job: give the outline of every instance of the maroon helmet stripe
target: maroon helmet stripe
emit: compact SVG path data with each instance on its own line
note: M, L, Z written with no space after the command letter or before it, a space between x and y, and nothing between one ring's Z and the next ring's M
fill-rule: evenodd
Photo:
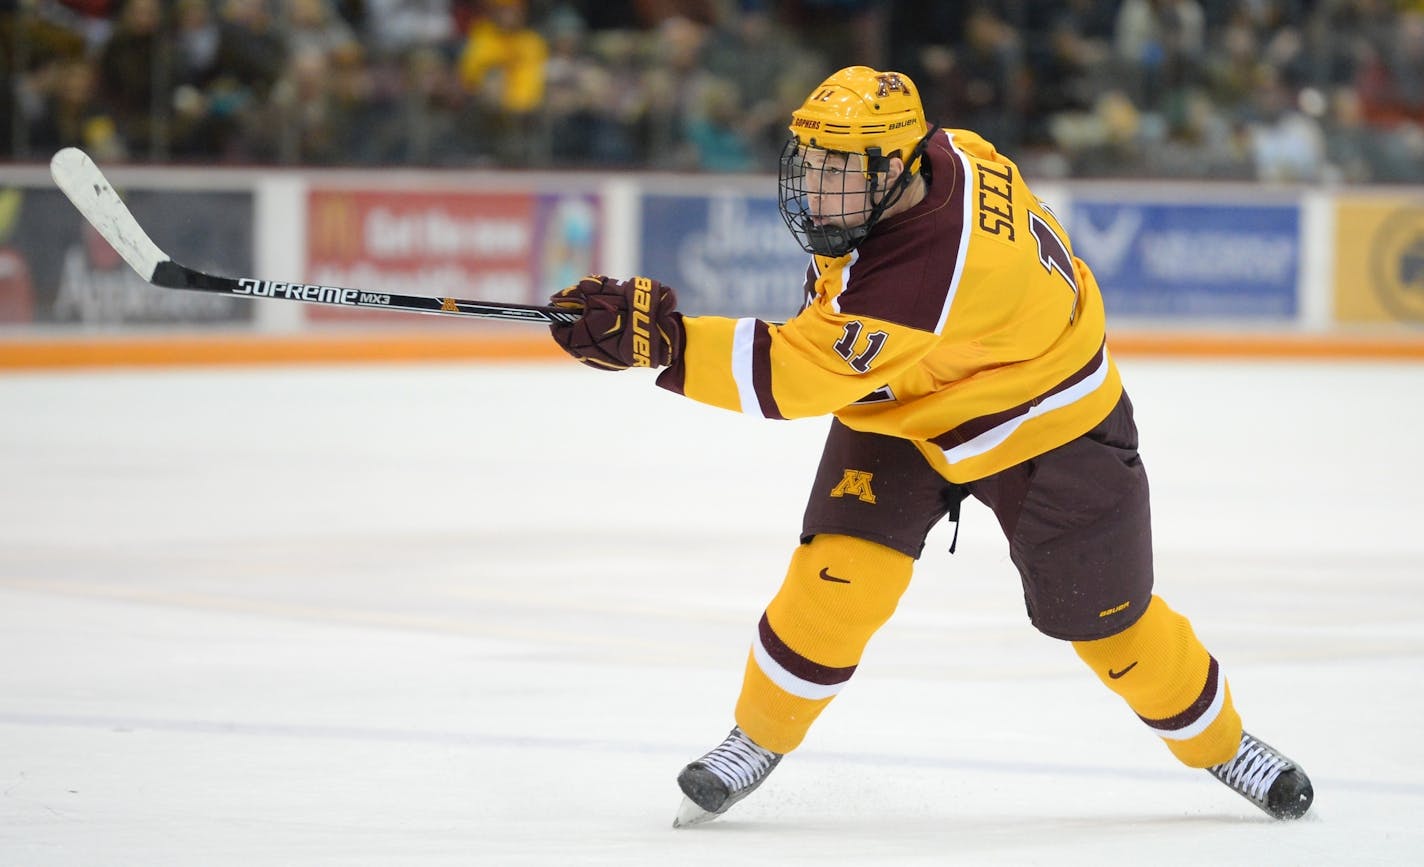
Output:
M786 671L797 678L818 685L829 686L846 683L856 670L856 666L838 668L821 665L810 660L791 649L771 628L765 612L758 625L759 639L763 648L771 658Z

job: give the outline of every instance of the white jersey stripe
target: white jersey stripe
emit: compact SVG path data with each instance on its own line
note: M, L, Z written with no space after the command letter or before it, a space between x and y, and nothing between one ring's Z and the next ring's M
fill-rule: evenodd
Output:
M753 351L756 322L756 318L741 318L736 321L733 338L731 367L743 413L764 418L754 385L753 372Z
M858 251L852 250L849 255L849 260L839 273L841 287L830 299L831 308L837 313L841 313L840 299L849 287L852 270L859 257Z
M987 452L1004 442L1026 421L1056 409L1068 406L1090 395L1106 382L1109 370L1109 357L1105 348L1100 363L1088 376L1071 387L1052 395L1023 413L965 442L943 451L947 462L952 465Z
M972 181L968 159L953 143L953 134L944 131L952 152L960 164L965 186L962 196L962 224L954 270L934 333L938 335L942 334L945 326L963 274L964 266L971 240L972 215L974 198L970 187Z

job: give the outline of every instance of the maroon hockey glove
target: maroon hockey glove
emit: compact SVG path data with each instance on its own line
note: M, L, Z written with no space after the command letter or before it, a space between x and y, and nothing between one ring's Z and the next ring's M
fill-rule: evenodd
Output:
M631 367L657 368L674 363L680 355L683 338L681 314L675 312L676 296L673 290L657 281L642 277L621 281L597 275L592 275L551 297L554 306L583 311L581 318L571 323L555 323L550 326L552 337L566 352L586 365L600 369L622 370Z

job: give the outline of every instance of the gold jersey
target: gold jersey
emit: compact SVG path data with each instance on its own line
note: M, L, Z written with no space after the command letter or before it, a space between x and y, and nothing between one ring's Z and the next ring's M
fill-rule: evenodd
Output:
M1123 391L1117 369L1106 348L1104 312L1099 288L1087 265L1072 255L1069 239L1057 219L1028 189L1015 165L972 131L938 130L926 148L930 185L923 201L881 222L853 252L837 258L814 256L808 271L806 307L783 326L751 318L684 317L686 340L680 360L658 378L661 386L708 404L778 420L832 414L853 429L911 440L946 479L961 483L979 479L1053 449L1089 431L1111 411Z

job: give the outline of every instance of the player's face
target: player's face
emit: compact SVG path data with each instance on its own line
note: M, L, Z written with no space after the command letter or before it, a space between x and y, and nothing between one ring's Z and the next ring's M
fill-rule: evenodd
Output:
M867 180L863 170L863 155L826 151L815 148L807 148L803 156L808 209L815 224L850 228L864 223L871 206L869 199Z

